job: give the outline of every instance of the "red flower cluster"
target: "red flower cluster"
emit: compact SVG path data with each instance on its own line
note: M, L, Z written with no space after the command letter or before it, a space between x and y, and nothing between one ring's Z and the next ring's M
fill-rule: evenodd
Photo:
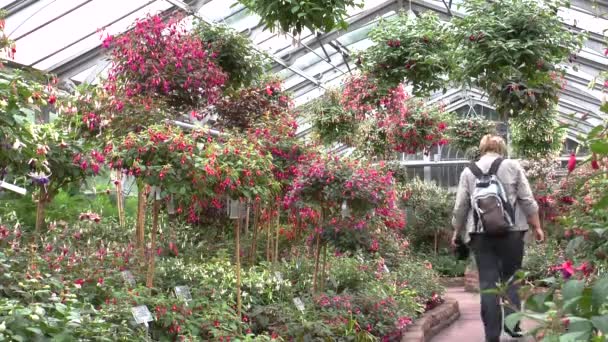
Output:
M378 87L369 76L363 75L350 77L345 83L342 95L341 103L345 110L353 112L358 119L363 119L377 108L381 96L380 96Z
M174 98L192 107L201 102L214 103L218 98L221 92L221 86L225 83L227 76L214 62L215 57L199 39L186 31L186 27L175 18L166 23L159 15L150 16L136 21L133 29L118 37L107 37L103 45L112 49L111 54L113 64L105 88L109 93L114 95L118 93L126 95L126 100L137 96L150 97L161 95ZM118 112L122 110L121 100L116 100L115 105Z
M414 154L420 151L428 152L432 147L444 145L449 143L445 136L447 125L442 119L442 111L437 107L425 107L423 102L411 99L403 107L403 108L392 106L385 113L385 125L387 129L387 136L389 144L394 151Z

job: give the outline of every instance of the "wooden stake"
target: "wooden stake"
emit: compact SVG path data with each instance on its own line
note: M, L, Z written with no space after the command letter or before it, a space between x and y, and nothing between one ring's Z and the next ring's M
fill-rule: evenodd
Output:
M258 227L260 211L259 205L256 203L254 203L254 213L253 232L252 243L250 253L250 262L252 265L255 263L257 254L257 245Z
M151 251L149 260L148 264L148 268L146 285L149 289L153 287L155 269L156 247L156 240L158 229L159 223L160 201L155 198L153 204L153 219L151 237Z
M140 252L141 260L145 260L145 247L144 243L145 237L145 227L146 197L145 184L140 180L137 181L138 187L138 210L136 228L136 245Z
M124 203L122 183L122 174L120 170L116 170L116 175L115 179L116 183L115 190L116 188L116 193L117 207L119 219L119 223L121 227L125 227L125 214Z
M266 232L267 240L266 255L267 253L267 261L270 262L272 261L272 240L270 228L270 217L265 223Z
M325 287L326 275L327 253L327 246L324 242L322 247L323 249L323 259L321 283L321 288L320 286L321 291L324 291Z
M40 191L38 197L36 212L36 219L35 230L36 234L35 239L41 235L42 231L41 231L45 224L45 213L47 197L47 193L43 186L41 186Z
M277 218L276 233L276 237L274 249L274 258L273 262L278 262L278 253L280 233L280 202L279 205L277 207Z
M250 205L249 200L246 205L246 212L245 223L244 232L245 234L249 232L250 216Z
M241 294L241 274L240 251L240 237L241 223L240 212L238 217L235 231L236 249L235 253L236 267L236 286L237 308L237 324L239 335L241 332L242 309Z
M315 257L315 265L313 277L313 293L317 293L318 285L318 275L319 269L320 249L320 234L317 234L316 238Z

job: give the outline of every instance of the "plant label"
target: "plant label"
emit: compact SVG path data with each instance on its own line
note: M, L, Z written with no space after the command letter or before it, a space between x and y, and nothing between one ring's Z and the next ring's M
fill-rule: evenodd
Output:
M142 306L138 306L134 307L131 308L132 314L137 324L142 324L147 325L147 323L152 321L154 320L151 313L147 307L147 306L143 305Z
M305 311L305 307L303 302L302 301L299 297L295 297L294 299L293 297L293 301L297 309L303 312Z
M136 285L135 279L133 275L130 271L126 270L121 272L123 279L127 285L132 287Z
M385 273L390 273L390 272L387 266L385 265L383 265L383 269Z
M338 288L338 284L336 280L332 277L330 277L330 281L332 284L335 290L336 289Z
M278 280L276 281L282 282L283 280L282 273L278 271L275 272L275 278Z
M25 195L27 192L27 190L26 189L13 184L7 183L1 180L0 181L0 188L3 188L12 191L21 195Z
M237 200L231 200L233 199L229 200L229 218L232 219L236 219L240 218L241 209L240 202Z
M176 297L186 302L191 301L192 299L191 293L189 287L187 286L176 286L174 289Z

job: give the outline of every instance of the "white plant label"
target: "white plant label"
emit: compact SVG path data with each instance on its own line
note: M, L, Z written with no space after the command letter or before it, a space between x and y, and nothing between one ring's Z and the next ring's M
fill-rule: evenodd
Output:
M3 188L12 191L21 195L25 195L27 192L27 190L26 189L13 184L7 183L3 181L0 180L0 188Z
M147 306L143 305L142 306L138 306L131 308L132 314L137 324L143 324L147 325L147 323L152 321L154 320L151 313L147 307Z
M181 299L186 302L191 301L192 299L191 293L189 287L187 286L176 286L174 289L177 298Z
M129 286L135 286L135 279L133 275L130 271L126 270L121 272L123 279Z
M302 312L306 311L305 310L305 307L303 302L302 301L299 297L295 297L293 300L294 304L295 304L296 308Z

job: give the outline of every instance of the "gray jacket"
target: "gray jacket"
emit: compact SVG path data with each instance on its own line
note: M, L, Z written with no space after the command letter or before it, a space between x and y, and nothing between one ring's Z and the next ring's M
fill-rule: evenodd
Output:
M527 178L523 169L518 161L509 159L505 159L501 164L497 172L497 176L504 186L508 199L515 209L515 224L512 229L515 231L524 231L528 230L527 217L538 211L538 206L533 195ZM474 190L476 178L469 168L465 168L461 174L458 187L452 221L452 225L462 233L466 230L467 233L474 232L474 226L472 205L470 196ZM491 165L494 160L500 156L498 154L488 153L480 158L476 165L484 172L488 172ZM469 241L469 234L464 235L465 242Z

